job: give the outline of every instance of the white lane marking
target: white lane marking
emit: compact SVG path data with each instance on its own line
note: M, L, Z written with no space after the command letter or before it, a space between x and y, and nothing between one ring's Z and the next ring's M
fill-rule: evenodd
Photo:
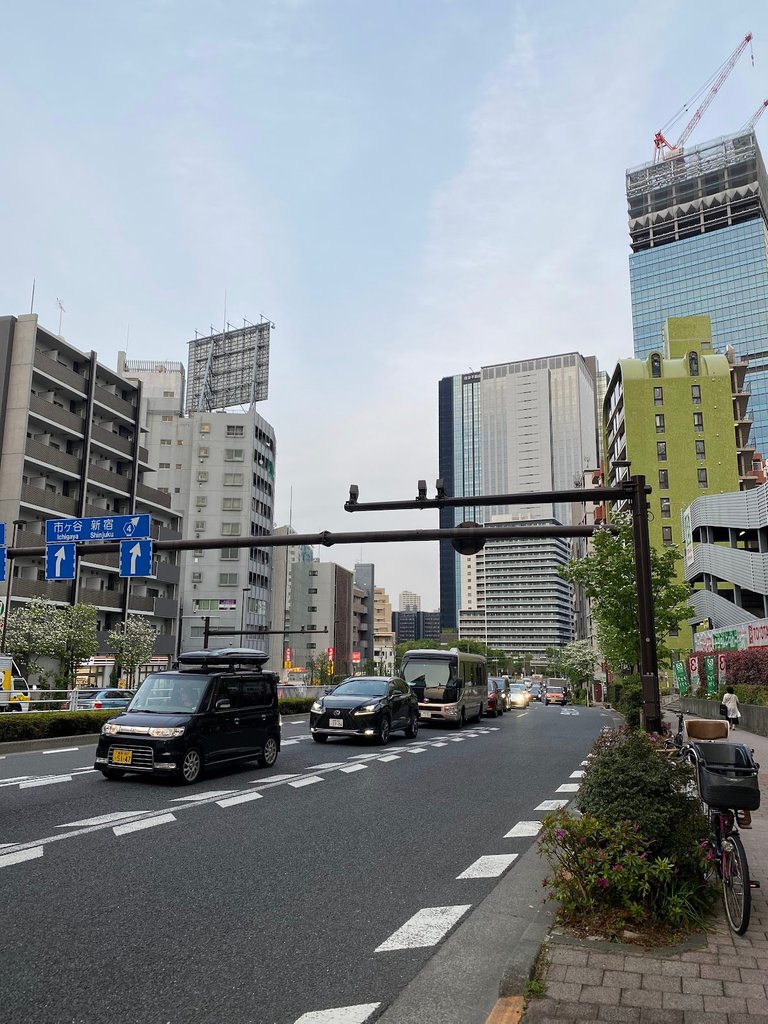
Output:
M517 858L519 854L511 854L482 856L457 877L457 880L476 878L491 878L498 877L504 873Z
M255 792L250 792L218 800L216 802L220 807L225 808L233 806L263 798L261 793Z
M499 727L487 727L488 729L488 731L499 731Z
M125 812L114 812L82 820L59 825L55 826L58 828L72 828L99 825L135 817L146 813L146 811L127 811Z
M568 800L562 799L555 799L544 801L534 808L535 811L552 811L557 810L567 805Z
M451 742L464 742L463 737L453 737L449 738L450 743Z
M281 741L281 748L290 745L296 745L301 741L297 738L294 739L284 740Z
M376 758L380 755L368 753L364 754L354 755L350 756L349 760L360 760L358 761L367 760L371 760Z
M568 783L559 786L555 792L562 793L573 793L578 792L581 784L575 783Z
M561 708L560 715L574 715L578 716L580 712L576 709L565 708Z
M400 755L391 754L379 757L378 760L385 763L400 759Z
M321 776L310 776L308 777L289 782L288 785L295 788L299 788L324 781Z
M585 773L583 770L578 770L571 773L570 778L575 778L579 779L584 777Z
M447 746L447 743L444 741L436 741L438 742L433 742L432 741L431 746L436 748L443 747Z
M511 838L537 836L542 826L542 821L520 821L507 833L505 834L504 838Z
M19 789L36 787L59 783L72 781L72 775L62 775L60 776L53 776L32 781L19 783Z
M263 778L258 778L250 781L250 785L266 785L274 783L277 783L292 779L297 778L296 772L291 774L278 774L265 779Z
M285 724L296 725L302 725L307 724L307 720L295 720L286 718Z
M5 786L11 785L15 785L22 781L29 780L33 776L25 775L23 776L11 777L0 781L0 785Z
M307 765L307 770L312 770L327 769L338 768L346 762L327 762L308 766Z
M414 754L419 754L427 751L425 747L409 747L404 749L408 752Z
M310 1012L303 1014L294 1024L363 1024L381 1004L377 1002Z
M583 760L581 763L582 766L588 766L589 764L589 760Z
M525 717L529 712L527 711L525 711L523 712L516 717L520 718Z
M367 765L358 763L359 764L350 765L345 767L341 767L338 771L345 773L353 773L367 768Z
M197 802L227 796L237 792L236 790L229 790L225 791L210 791L172 799L171 802Z
M12 865L26 861L43 857L43 846L38 846L33 848L19 851L3 855L0 853L0 868Z
M116 836L120 836L134 832L176 821L176 819L172 813L166 813L120 825L113 827L113 832Z
M70 747L68 748L59 748L50 750L46 750L42 751L43 755L77 751L81 748L77 747Z
M454 905L456 906L424 908L412 916L406 923L375 949L375 953L402 949L430 947L437 944L456 923L471 909L471 905Z

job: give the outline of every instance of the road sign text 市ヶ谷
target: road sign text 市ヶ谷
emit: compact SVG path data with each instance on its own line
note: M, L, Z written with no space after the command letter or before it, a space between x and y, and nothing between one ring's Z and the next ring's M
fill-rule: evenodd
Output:
M91 541L104 541L134 539L147 539L150 535L151 518L149 514L127 515L51 520L46 520L46 543L69 543Z

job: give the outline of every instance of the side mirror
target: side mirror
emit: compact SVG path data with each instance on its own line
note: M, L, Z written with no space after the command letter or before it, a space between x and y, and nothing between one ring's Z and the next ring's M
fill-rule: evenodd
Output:
M229 699L221 699L216 702L215 706L215 710L227 710L231 709L231 705Z

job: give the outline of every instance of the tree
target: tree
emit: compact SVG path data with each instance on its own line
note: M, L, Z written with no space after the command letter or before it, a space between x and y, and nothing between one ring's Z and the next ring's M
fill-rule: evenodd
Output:
M563 648L555 647L548 647L545 652L545 656L547 660L546 671L549 677L562 678L565 674L565 667L563 657Z
M39 662L39 658L55 655L55 639L52 624L59 607L41 598L34 598L29 602L10 611L8 617L5 642L6 652L12 656L25 676L38 675L43 671Z
M596 656L589 640L579 640L571 643L562 649L561 662L564 674L575 688L581 688L593 679L596 660Z
M593 536L593 551L583 559L571 562L560 570L561 576L573 585L580 585L591 602L599 647L612 671L639 671L640 641L634 548L631 516L625 512L613 515L611 524L617 532L613 533L606 529L596 530ZM665 642L670 633L689 615L689 588L677 582L676 563L682 558L677 547L668 547L660 551L651 547L651 580L659 664L669 663L670 651Z
M49 627L54 635L52 654L59 659L61 670L61 682L68 686L74 686L78 666L98 652L97 613L95 606L88 604L57 607Z
M116 661L120 661L128 679L131 684L135 681L135 674L138 668L150 661L153 653L156 631L142 616L129 615L126 621L116 628L109 631L108 640L116 655Z

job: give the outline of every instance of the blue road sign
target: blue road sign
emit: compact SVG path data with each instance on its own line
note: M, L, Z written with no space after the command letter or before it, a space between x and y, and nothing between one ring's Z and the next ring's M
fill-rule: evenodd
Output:
M0 546L5 547L6 545L6 526L5 522L0 522Z
M7 549L4 547L0 547L0 582L4 582L6 580L7 562Z
M151 575L152 561L152 540L141 540L121 541L120 546L119 577L147 577Z
M46 544L46 569L45 576L46 580L71 580L75 579L76 557L76 548L68 544L53 545Z
M150 537L150 526L151 518L149 514L140 514L132 516L125 515L55 520L46 520L46 543L70 543L84 541L103 541L133 539L144 539Z

